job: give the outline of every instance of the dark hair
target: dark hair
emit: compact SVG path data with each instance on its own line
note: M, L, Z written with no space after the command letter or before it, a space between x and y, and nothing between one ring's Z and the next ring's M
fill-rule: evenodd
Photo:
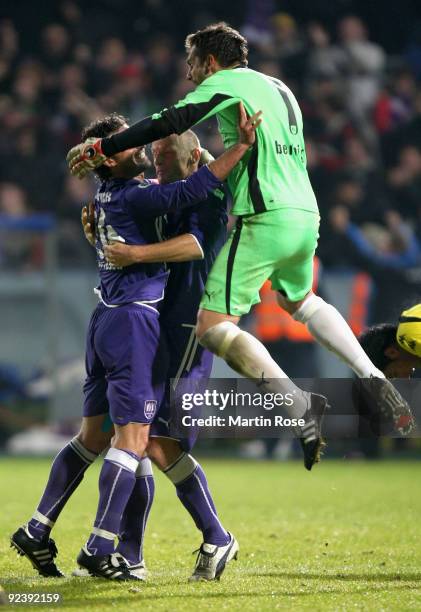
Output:
M188 35L185 42L186 51L190 51L193 45L200 60L204 61L209 54L213 55L222 67L227 67L232 65L238 63L242 66L247 66L247 59L248 53L247 40L236 30L232 28L225 22L219 22L208 26Z
M359 341L362 347L375 366L379 369L383 371L392 360L385 355L385 350L396 342L397 325L389 324L379 324L371 327L361 334Z
M92 137L101 138L107 137L118 130L126 124L127 124L127 119L123 116L116 113L112 113L100 119L95 120L83 128L82 133L82 140L83 142ZM102 180L110 178L111 174L110 169L103 165L94 170L95 174Z

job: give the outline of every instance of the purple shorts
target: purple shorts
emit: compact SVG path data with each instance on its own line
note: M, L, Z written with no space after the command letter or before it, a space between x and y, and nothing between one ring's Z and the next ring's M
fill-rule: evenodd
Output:
M177 439L185 452L189 452L196 442L199 431L197 427L190 427L186 438L180 438L174 431L174 419L181 419L180 409L174 410L174 403L171 407L171 397L177 397L177 388L183 388L183 393L190 382L196 381L200 385L205 386L211 372L213 363L213 354L199 345L195 335L195 325L186 323L168 322L162 319L161 326L167 346L167 352L169 359L165 396L159 409L157 416L151 426L150 437L167 437ZM197 407L188 412L193 417L200 417L201 408ZM195 390L200 391L195 384Z
M160 338L159 315L149 308L132 304L111 309L100 303L92 314L87 334L86 357L86 369L87 375L84 386L84 401L83 416L88 417L108 413L113 423L119 425L125 425L131 422L150 424L155 417L164 395L166 374L160 366Z

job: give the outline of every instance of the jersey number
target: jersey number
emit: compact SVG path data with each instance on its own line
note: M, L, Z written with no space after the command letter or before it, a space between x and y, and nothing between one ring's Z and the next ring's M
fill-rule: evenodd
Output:
M290 132L295 136L298 132L298 125L297 120L292 104L290 100L287 92L284 88L282 83L279 80L269 76L269 79L274 86L278 91L281 96L286 107L287 108L289 125Z
M103 251L103 246L109 244L112 242L120 242L125 243L125 239L117 234L116 230L110 225L105 223L105 211L101 206L99 209L99 214L96 222L97 236L99 243L100 241L101 248L97 248L100 259L104 259L105 257Z

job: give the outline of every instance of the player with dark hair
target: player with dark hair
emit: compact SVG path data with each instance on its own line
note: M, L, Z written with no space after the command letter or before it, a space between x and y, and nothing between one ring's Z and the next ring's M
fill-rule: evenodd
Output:
M93 575L116 580L134 579L124 558L114 552L114 539L124 530L123 515L135 488L136 476L142 469L142 459L148 444L150 427L162 399L165 376L160 359L160 333L157 307L163 297L168 276L164 263L139 264L119 269L104 258L104 246L111 241L145 244L157 242L160 237L157 217L200 203L217 188L254 142L256 128L260 125L259 112L248 119L241 104L237 121L239 141L216 160L198 170L185 180L165 185L135 179L144 156L143 149L132 148L103 161L111 175L101 182L95 197L96 248L100 280L98 294L100 301L91 318L87 336L84 418L80 435L69 443L55 459L47 486L36 512L27 525L12 536L12 545L28 557L41 574L56 576L61 575L54 562L57 549L49 534L60 511L81 480L86 469L103 448L105 434L97 448L85 446L83 441L91 433L93 438L98 437L105 414L109 413L116 432L104 460L99 479L99 504L93 529L86 545L79 554L78 563ZM124 119L115 115L91 126L85 135L105 127L111 132L128 129ZM235 540L231 537L219 564L222 568L234 549Z
M213 361L212 353L200 346L194 336L195 323L201 297L208 273L226 237L227 205L223 190L215 190L205 202L179 212L167 215L166 234L170 238L157 244L135 246L116 242L103 247L107 260L119 267L142 263L168 262L170 273L160 314L160 328L164 331L169 360L165 396L157 417L151 426L147 455L173 483L183 503L187 503L197 525L203 534L203 541L191 580L204 579L211 580L221 574L225 564L239 549L236 541L224 564L218 564L230 542L228 533L221 528L202 468L190 454L197 437L198 429L190 426L187 438L181 439L173 432L170 401L172 393L177 393L178 382L186 377L202 382L209 378ZM173 135L152 144L152 152L155 170L160 183L165 184L187 177L196 170L201 156L200 144L196 135L191 130L181 135ZM142 548L144 526L136 531L132 530L124 535L117 549L133 564ZM92 244L92 228L85 213L83 220L85 235ZM135 513L141 526L145 503L139 499Z
M363 348L375 365L389 378L408 378L412 375L414 370L421 367L421 304L418 304L402 313L396 325L390 324L380 324L372 326L362 333L359 339Z
M359 340L364 350L373 362L384 374L387 378L408 379L413 375L415 369L421 367L421 305L418 304L401 313L397 324L378 324L369 328L361 334ZM362 418L360 422L360 436L363 438L389 434L396 429L388 414L380 413L372 406L363 389L357 380L353 390L354 401L358 408L358 412ZM401 415L400 429L405 429L407 416Z
M72 149L67 156L73 174L82 177L109 156L128 147L147 143L174 133L179 133L216 114L224 145L229 148L237 139L235 128L235 105L241 100L250 116L258 109L264 110L264 121L253 146L231 173L227 180L234 202L232 213L238 215L237 225L218 257L208 278L199 313L196 332L201 344L224 359L235 370L246 377L261 380L266 391L294 394L294 404L287 408L290 417L304 419L306 424L300 431L308 470L319 460L322 446L321 423L327 399L300 390L272 358L261 342L237 326L239 320L259 299L259 290L268 277L277 293L279 304L297 320L305 324L316 340L348 364L361 379L374 404L387 413L392 410L392 419L398 424L402 415L411 416L408 404L366 355L346 322L336 309L312 292L313 260L318 238L319 216L316 200L308 177L301 111L292 91L281 81L247 67L247 41L241 34L224 23L216 23L189 35L186 40L188 78L197 85L196 89L175 105L142 120L126 131L101 140L93 139ZM387 400L393 394L393 404Z

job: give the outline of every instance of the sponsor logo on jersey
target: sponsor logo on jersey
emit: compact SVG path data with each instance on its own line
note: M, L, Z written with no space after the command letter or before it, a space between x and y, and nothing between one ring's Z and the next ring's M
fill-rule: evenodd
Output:
M303 163L305 159L305 148L300 145L295 145L282 143L275 140L275 150L278 155L295 156L299 157Z

